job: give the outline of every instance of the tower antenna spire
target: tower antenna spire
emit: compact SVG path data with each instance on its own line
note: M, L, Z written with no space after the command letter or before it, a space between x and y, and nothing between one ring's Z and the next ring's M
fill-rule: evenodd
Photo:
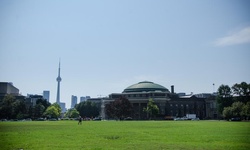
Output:
M58 76L56 79L58 83L57 88L57 92L56 103L60 105L60 83L62 79L60 76L60 64L61 60L60 62L61 59L59 59L59 63Z

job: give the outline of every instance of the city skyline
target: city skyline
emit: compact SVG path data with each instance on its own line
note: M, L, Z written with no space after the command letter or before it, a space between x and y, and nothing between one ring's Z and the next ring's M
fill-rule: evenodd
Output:
M58 75L58 59L61 59L61 76L63 80L60 84L60 101L66 103L66 107L70 109L71 101L71 94L79 97L87 95L93 97L107 96L112 93L119 93L129 86L142 81L150 81L162 85L169 89L174 85L176 93L184 92L188 94L192 93L213 93L221 84L232 85L243 81L250 83L249 55L250 37L250 2L245 0L233 1L229 0L215 1L168 1L160 0L155 2L150 0L126 1L75 1L71 2L65 1L31 1L27 0L21 1L0 1L0 67L1 71L0 82L12 82L20 91L22 95L33 94L39 94L45 90L50 91L50 103L56 102L57 92L57 83L55 79Z

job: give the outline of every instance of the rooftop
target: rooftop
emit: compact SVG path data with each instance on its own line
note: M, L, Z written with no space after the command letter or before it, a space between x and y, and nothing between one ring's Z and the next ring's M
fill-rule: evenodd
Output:
M144 82L140 82L136 84L134 84L130 86L125 89L124 89L123 93L141 92L157 91L158 92L169 92L169 90L163 86L149 81L142 81Z

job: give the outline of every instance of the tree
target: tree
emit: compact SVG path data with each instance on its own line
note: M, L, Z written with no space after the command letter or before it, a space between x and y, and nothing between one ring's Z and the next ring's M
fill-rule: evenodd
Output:
M1 118L10 119L12 118L12 103L14 102L15 98L14 96L10 95L6 95L3 99L2 101L1 99L0 108L0 116Z
M38 118L42 117L45 110L45 107L40 103L38 104L36 104L33 109L33 116L34 118Z
M231 94L232 94L231 89L228 85L224 85L222 84L218 89L218 94L216 98L217 99L218 107L219 112L222 113L224 108L227 107L231 106L233 102L233 98Z
M238 97L235 97L235 99L234 97L235 101L240 101L246 103L249 101L250 101L250 84L248 84L245 82L240 82L242 83L238 84L237 83L232 86L232 90L234 95Z
M244 114L243 110L244 104L245 103L239 102L234 102L231 107L232 107L233 117L242 117Z
M227 119L227 120L233 117L237 117L241 118L245 116L244 107L246 107L246 105L242 102L235 102L231 105L233 106L226 107L224 108L223 113L223 117Z
M105 111L107 115L111 118L115 118L114 108L114 104L113 103L115 102L110 102L110 103L105 105Z
M233 107L226 107L223 109L223 113L222 114L224 118L228 120L233 117L232 108Z
M44 112L46 109L50 104L50 103L43 99L38 99L35 106L30 105L30 106L25 104L25 99L20 99L19 97L15 97L11 95L7 94L1 101L0 99L0 118L13 119L22 119L31 117L36 118L42 117Z
M218 89L218 95L221 97L231 97L232 96L231 93L232 93L231 89L228 85L224 85L222 84Z
M155 117L159 112L159 108L158 107L155 103L152 98L150 98L146 108L144 108L144 111L148 113L149 115L150 121L151 119L151 117Z
M58 110L58 107L57 109L55 105L52 105L48 107L44 113L44 116L47 116L49 118L57 118L61 115L60 114Z
M39 99L36 101L36 105L37 104L41 103L45 108L46 109L51 105L50 102L49 102L45 99Z
M54 103L50 106L54 106L59 114L61 114L62 110L59 104L58 103Z
M119 120L126 118L126 117L130 117L132 112L132 106L128 99L124 97L120 97L119 99L113 100L115 101L108 103L110 104L106 104L105 109L107 115L112 118L121 119Z
M95 117L99 116L99 109L96 104L96 103L88 101L83 101L85 102L82 102L78 104L75 106L76 110L80 113L81 116L90 117Z
M65 115L65 117L71 118L75 118L79 117L79 112L74 108L70 108L72 109L68 109Z
M240 82L242 83L238 84L237 83L232 86L233 93L236 95L241 96L250 96L250 84L248 84L245 82Z
M231 88L229 86L225 85L221 85L218 89L218 93L217 100L219 112L222 112L223 116L227 119L231 118L232 117L238 117L248 119L250 115L250 84L248 84L245 82L241 82L239 85L238 83L234 84Z
M7 95L1 100L0 101L0 118L13 119L22 119L28 116L27 112L28 112L25 104L23 99L18 99L15 97L11 95Z
M246 118L244 119L249 120L250 116L250 102L246 102L248 103L243 106L243 111L242 109L243 114L242 115Z
M21 119L23 119L28 116L26 106L24 102L24 100L22 100L16 99L12 104L12 109L11 107L12 111L12 118Z

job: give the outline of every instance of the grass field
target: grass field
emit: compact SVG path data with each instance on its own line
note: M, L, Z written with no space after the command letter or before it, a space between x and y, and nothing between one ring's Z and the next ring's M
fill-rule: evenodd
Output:
M12 150L21 149L26 150L35 149L51 149L55 150L68 149L146 149L154 150L163 149L210 149L250 149L250 122L237 122L215 121L84 121L81 125L77 125L77 121L33 121L31 122L0 122L0 149Z

